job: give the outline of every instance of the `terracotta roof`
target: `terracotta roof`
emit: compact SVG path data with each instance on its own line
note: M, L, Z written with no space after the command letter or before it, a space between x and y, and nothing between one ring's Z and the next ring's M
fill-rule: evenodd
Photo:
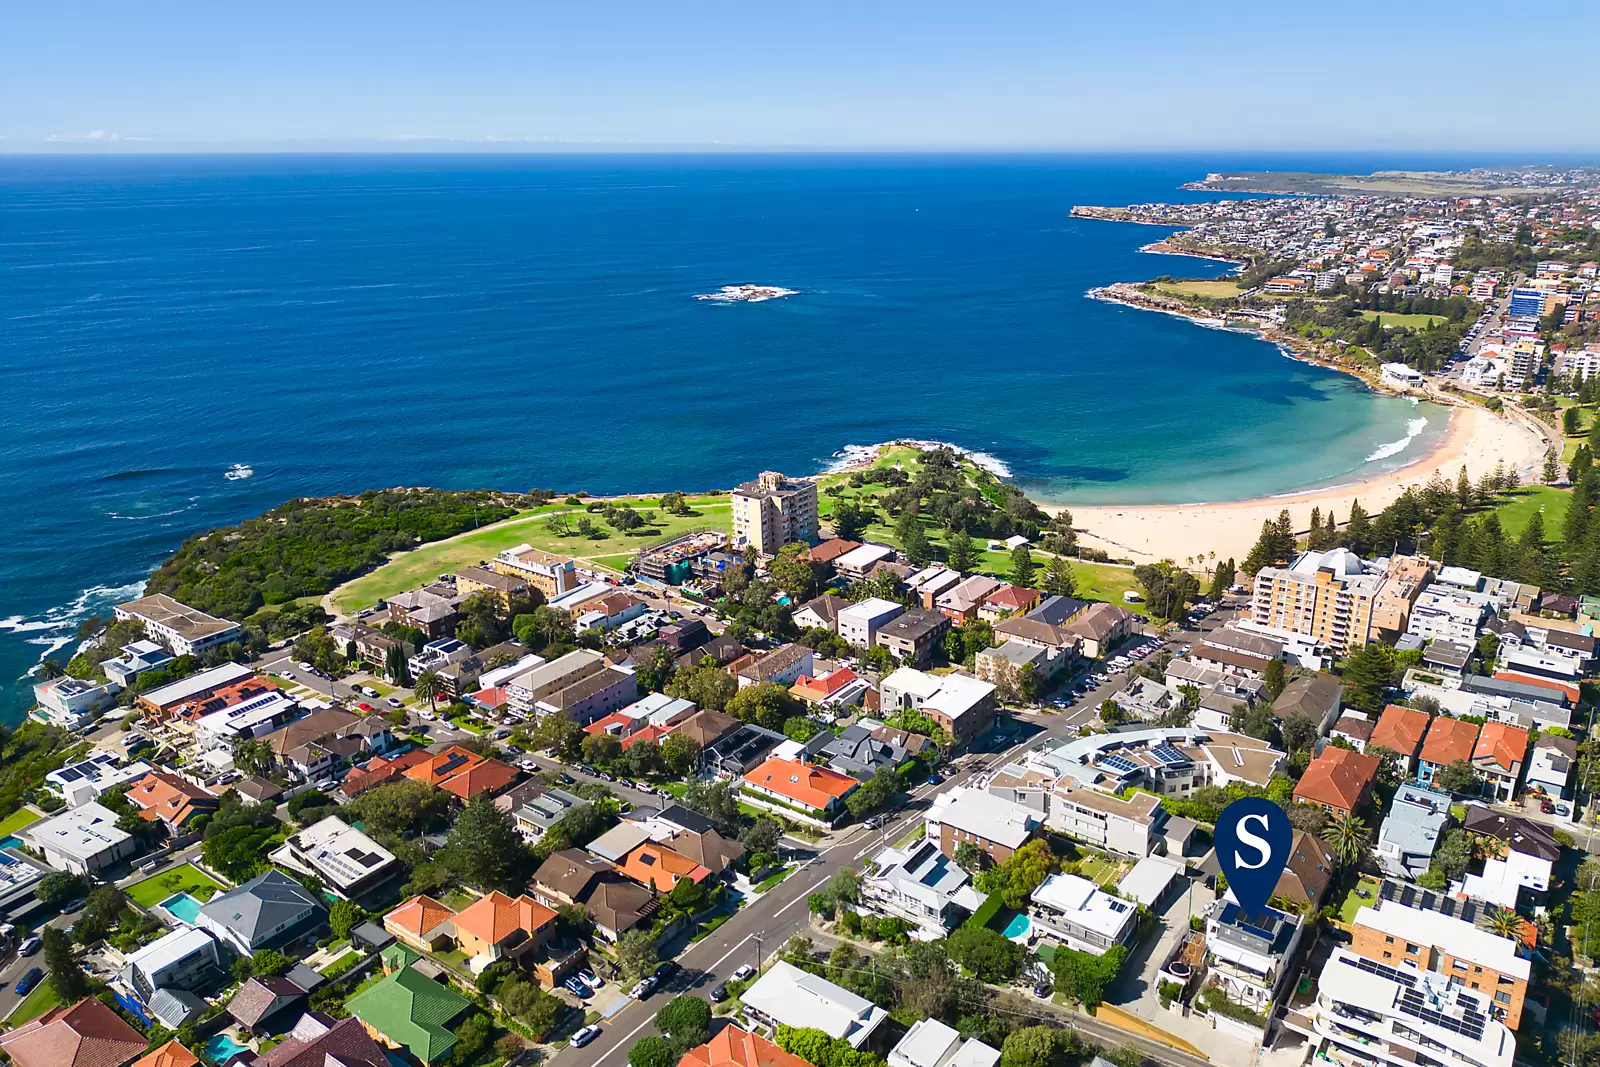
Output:
M652 886L657 892L666 892L684 878L699 883L710 877L712 872L692 859L656 842L645 841L625 854L618 865L618 871L643 885Z
M519 770L498 760L490 758L482 761L438 783L440 788L465 800L480 793L498 793L511 785L518 778Z
M860 542L836 538L831 538L809 549L809 557L811 561L824 564L831 563L841 556L862 546Z
M1008 583L989 595L985 601L986 605L1003 610L1018 611L1037 603L1041 594L1036 590Z
M302 1017L288 1036L275 1047L259 1056L256 1063L262 1067L392 1067L383 1050L358 1019L348 1018L324 1024L318 1016L309 1014Z
M1343 748L1327 746L1307 767L1294 791L1295 800L1327 805L1347 810L1353 809L1360 801L1376 775L1380 762L1377 758Z
M1498 722L1486 722L1482 728L1472 754L1472 762L1491 764L1508 773L1512 772L1526 755L1529 735L1527 730L1514 725Z
M305 991L286 978L275 976L250 977L228 1001L226 1008L229 1015L248 1027L254 1027L263 1020L286 1008L297 999L305 996Z
M817 677L802 675L791 688L791 692L802 698L822 699L837 692L856 679L857 675L848 668L837 668L825 676Z
M133 1063L133 1067L195 1067L199 1062L198 1058L174 1038Z
M360 768L346 776L340 787L340 792L349 797L353 797L367 790L398 778L411 768L432 759L432 755L424 749L412 749L393 758L375 757Z
M1386 707L1373 728L1369 738L1369 745L1386 747L1405 757L1415 756L1427 732L1430 717L1426 712L1398 705L1391 705Z
M735 1025L727 1025L706 1043L687 1050L676 1067L810 1067L807 1061L782 1049L771 1041L746 1031Z
M136 782L127 792L128 800L141 810L141 817L149 821L164 820L174 826L182 826L192 815L217 808L217 798L206 790L175 775L163 772L151 772Z
M489 944L498 944L519 929L530 935L557 921L556 912L526 895L513 898L494 890L455 915L454 922L457 931L467 933Z
M771 757L743 777L744 781L815 809L825 809L831 802L842 798L858 784L854 778L821 767L775 757Z
M1542 676L1507 670L1495 671L1494 677L1501 680L1518 682L1543 688L1562 694L1566 700L1576 703L1581 700L1581 689L1577 686L1564 683Z
M1434 718L1426 735L1420 754L1421 759L1429 763L1443 766L1471 758L1479 729L1478 725L1441 715Z
M458 774L485 761L484 757L458 745L452 745L427 759L409 768L404 773L407 778L438 786Z
M418 939L424 939L441 924L455 918L455 913L446 905L427 895L419 895L407 901L385 914L383 921L386 927L399 930Z
M145 1039L113 1010L94 998L87 998L69 1006L57 1007L38 1018L0 1036L0 1047L18 1067L122 1067L143 1054L147 1045Z

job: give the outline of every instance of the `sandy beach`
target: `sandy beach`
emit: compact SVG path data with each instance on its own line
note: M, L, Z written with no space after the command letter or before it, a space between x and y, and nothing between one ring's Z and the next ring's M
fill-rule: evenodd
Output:
M1288 508L1299 532L1308 529L1311 509L1318 506L1324 514L1331 508L1341 524L1347 519L1352 501L1358 500L1369 514L1375 514L1409 487L1425 485L1437 470L1453 485L1463 463L1474 480L1503 462L1517 470L1525 482L1531 480L1543 462L1546 444L1534 430L1515 424L1473 405L1454 406L1446 434L1431 452L1404 467L1364 481L1343 486L1245 501L1180 505L1068 505L1083 544L1141 562L1215 554L1218 559L1245 557L1259 535L1262 523ZM1047 505L1045 511L1061 510Z

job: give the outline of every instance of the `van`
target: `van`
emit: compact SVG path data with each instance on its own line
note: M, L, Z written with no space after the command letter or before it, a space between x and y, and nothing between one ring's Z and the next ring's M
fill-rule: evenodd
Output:
M142 875L147 875L157 870L161 865L162 861L159 859L152 859L141 864L137 869L138 873Z

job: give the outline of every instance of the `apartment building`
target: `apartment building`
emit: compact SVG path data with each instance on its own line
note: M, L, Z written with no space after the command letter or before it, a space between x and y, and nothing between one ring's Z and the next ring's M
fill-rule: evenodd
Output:
M937 612L922 608L910 608L878 628L875 641L878 646L888 649L902 665L920 668L928 666L932 662L934 650L940 645L951 624L947 617Z
M155 594L116 606L114 613L118 620L134 619L143 623L148 635L168 648L175 656L196 655L230 642L242 640L243 631L238 623L214 617L180 602L164 594Z
M1443 639L1461 645L1472 645L1476 642L1478 629L1488 611L1487 597L1483 594L1463 591L1436 584L1425 589L1419 594L1409 616L1406 632L1427 640Z
M1303 637L1337 650L1353 649L1405 630L1412 607L1431 574L1432 564L1419 557L1394 557L1384 567L1366 563L1348 549L1338 548L1322 552L1304 552L1290 567L1265 567L1256 575L1252 605L1252 622L1268 631Z
M818 540L818 491L815 481L789 479L776 471L764 471L756 480L739 485L732 493L732 545L739 548L754 547L762 556L774 556L784 545L797 542L809 544Z
M1247 915L1230 893L1213 904L1205 919L1205 950L1208 971L1230 999L1261 1012L1274 1001L1289 972L1288 962L1293 958L1304 928L1299 916L1267 907L1258 915Z
M882 627L906 610L898 603L880 598L867 598L840 611L837 616L837 635L856 648L867 649L872 647Z
M937 843L942 853L953 858L962 844L973 843L996 863L1002 863L1032 838L1043 821L1036 812L1003 797L974 788L960 787L936 796L925 817L926 840Z
M580 585L573 559L534 549L527 543L501 551L490 563L491 569L500 574L522 579L542 593L547 600L574 590Z
M587 649L578 649L549 662L535 665L522 673L505 680L502 684L511 707L525 716L532 715L539 701L605 668L605 657L601 652Z
M1374 907L1360 907L1351 924L1351 952L1366 959L1394 967L1442 975L1449 985L1479 993L1486 1002L1487 1013L1514 1031L1520 1023L1531 971L1531 962L1518 952L1518 941L1493 934L1464 919L1385 898Z
M892 710L910 709L919 710L951 735L959 748L989 729L998 708L996 685L960 671L938 677L909 667L899 667L880 683L881 704L885 714L892 714Z

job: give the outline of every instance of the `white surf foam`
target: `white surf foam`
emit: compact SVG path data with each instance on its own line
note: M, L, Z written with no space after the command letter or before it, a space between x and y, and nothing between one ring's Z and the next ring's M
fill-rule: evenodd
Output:
M1399 454L1405 450L1415 438L1421 434L1428 424L1428 420L1425 416L1408 420L1406 436L1400 439L1380 446L1366 457L1366 462L1378 461L1392 457Z

